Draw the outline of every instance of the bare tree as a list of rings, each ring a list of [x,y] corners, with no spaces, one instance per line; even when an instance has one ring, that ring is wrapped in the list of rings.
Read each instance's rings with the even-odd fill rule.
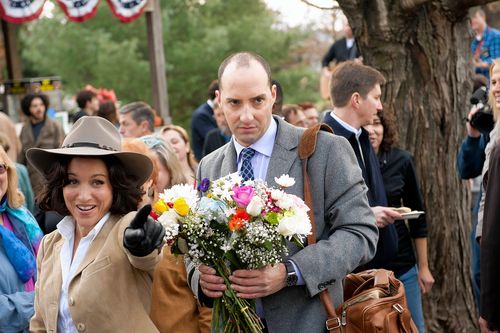
[[[478,332],[470,275],[470,256],[469,235],[471,227],[470,218],[470,195],[465,183],[457,176],[455,161],[459,146],[465,135],[463,119],[469,108],[468,100],[471,93],[472,66],[470,44],[472,38],[467,18],[467,12],[470,7],[495,2],[491,0],[338,0],[339,5],[347,17],[358,41],[365,63],[373,66],[383,72],[388,81],[383,90],[384,110],[395,114],[401,126],[401,144],[415,155],[426,205],[429,233],[429,260],[436,282],[432,292],[423,300],[427,327],[430,332]]]

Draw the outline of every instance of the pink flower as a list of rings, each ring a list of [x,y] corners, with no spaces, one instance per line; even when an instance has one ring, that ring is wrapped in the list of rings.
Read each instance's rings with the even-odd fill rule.
[[[253,187],[249,186],[234,186],[233,189],[234,194],[232,196],[233,199],[239,207],[246,208],[250,202],[254,195],[255,191]]]

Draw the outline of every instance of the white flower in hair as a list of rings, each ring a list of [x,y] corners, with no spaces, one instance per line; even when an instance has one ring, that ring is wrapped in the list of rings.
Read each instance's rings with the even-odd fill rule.
[[[275,182],[282,187],[285,188],[293,186],[295,183],[295,182],[294,178],[286,174],[284,174],[279,177],[280,178],[276,177],[274,178]]]

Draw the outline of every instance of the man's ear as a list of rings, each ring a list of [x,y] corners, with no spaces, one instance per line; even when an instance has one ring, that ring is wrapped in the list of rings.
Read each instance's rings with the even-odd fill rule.
[[[361,104],[361,97],[359,93],[358,92],[354,92],[351,96],[350,101],[351,106],[356,109],[358,109],[360,104]]]
[[[276,102],[277,92],[276,84],[275,86],[274,83],[271,87],[271,94],[273,99],[273,103]]]
[[[221,104],[221,95],[219,90],[215,90],[215,100],[218,105],[219,103],[219,107]]]

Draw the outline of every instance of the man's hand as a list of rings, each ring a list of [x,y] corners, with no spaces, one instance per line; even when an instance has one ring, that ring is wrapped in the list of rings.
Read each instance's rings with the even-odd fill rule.
[[[486,320],[481,317],[479,319],[479,324],[481,332],[482,333],[499,333],[499,331],[497,330],[492,330],[489,328],[488,323]]]
[[[479,130],[474,127],[470,124],[470,119],[471,121],[472,117],[479,109],[475,104],[471,109],[467,117],[466,127],[468,136],[475,138],[476,138],[480,137],[481,134]]]
[[[371,207],[371,208],[376,218],[376,223],[378,228],[382,228],[390,224],[393,224],[395,220],[400,219],[402,219],[402,215],[394,210],[388,207],[379,206]]]
[[[200,286],[204,294],[209,297],[213,298],[217,298],[222,296],[225,289],[226,291],[226,287],[224,283],[224,279],[216,274],[216,270],[208,266],[201,264],[198,269],[200,273]]]
[[[275,293],[285,287],[286,283],[286,269],[284,263],[280,263],[273,266],[269,265],[263,268],[255,270],[236,270],[229,278],[232,283],[232,287],[237,293],[238,297],[249,299],[261,298]]]
[[[435,281],[428,267],[419,267],[418,276],[418,282],[421,290],[423,294],[427,293],[431,290],[433,285]]]
[[[156,249],[160,248],[162,246],[165,233],[163,226],[159,223],[154,221],[149,215],[151,211],[151,205],[148,204],[139,210],[134,218],[124,232],[123,243],[124,247],[133,255],[139,257],[143,257],[148,255]]]

